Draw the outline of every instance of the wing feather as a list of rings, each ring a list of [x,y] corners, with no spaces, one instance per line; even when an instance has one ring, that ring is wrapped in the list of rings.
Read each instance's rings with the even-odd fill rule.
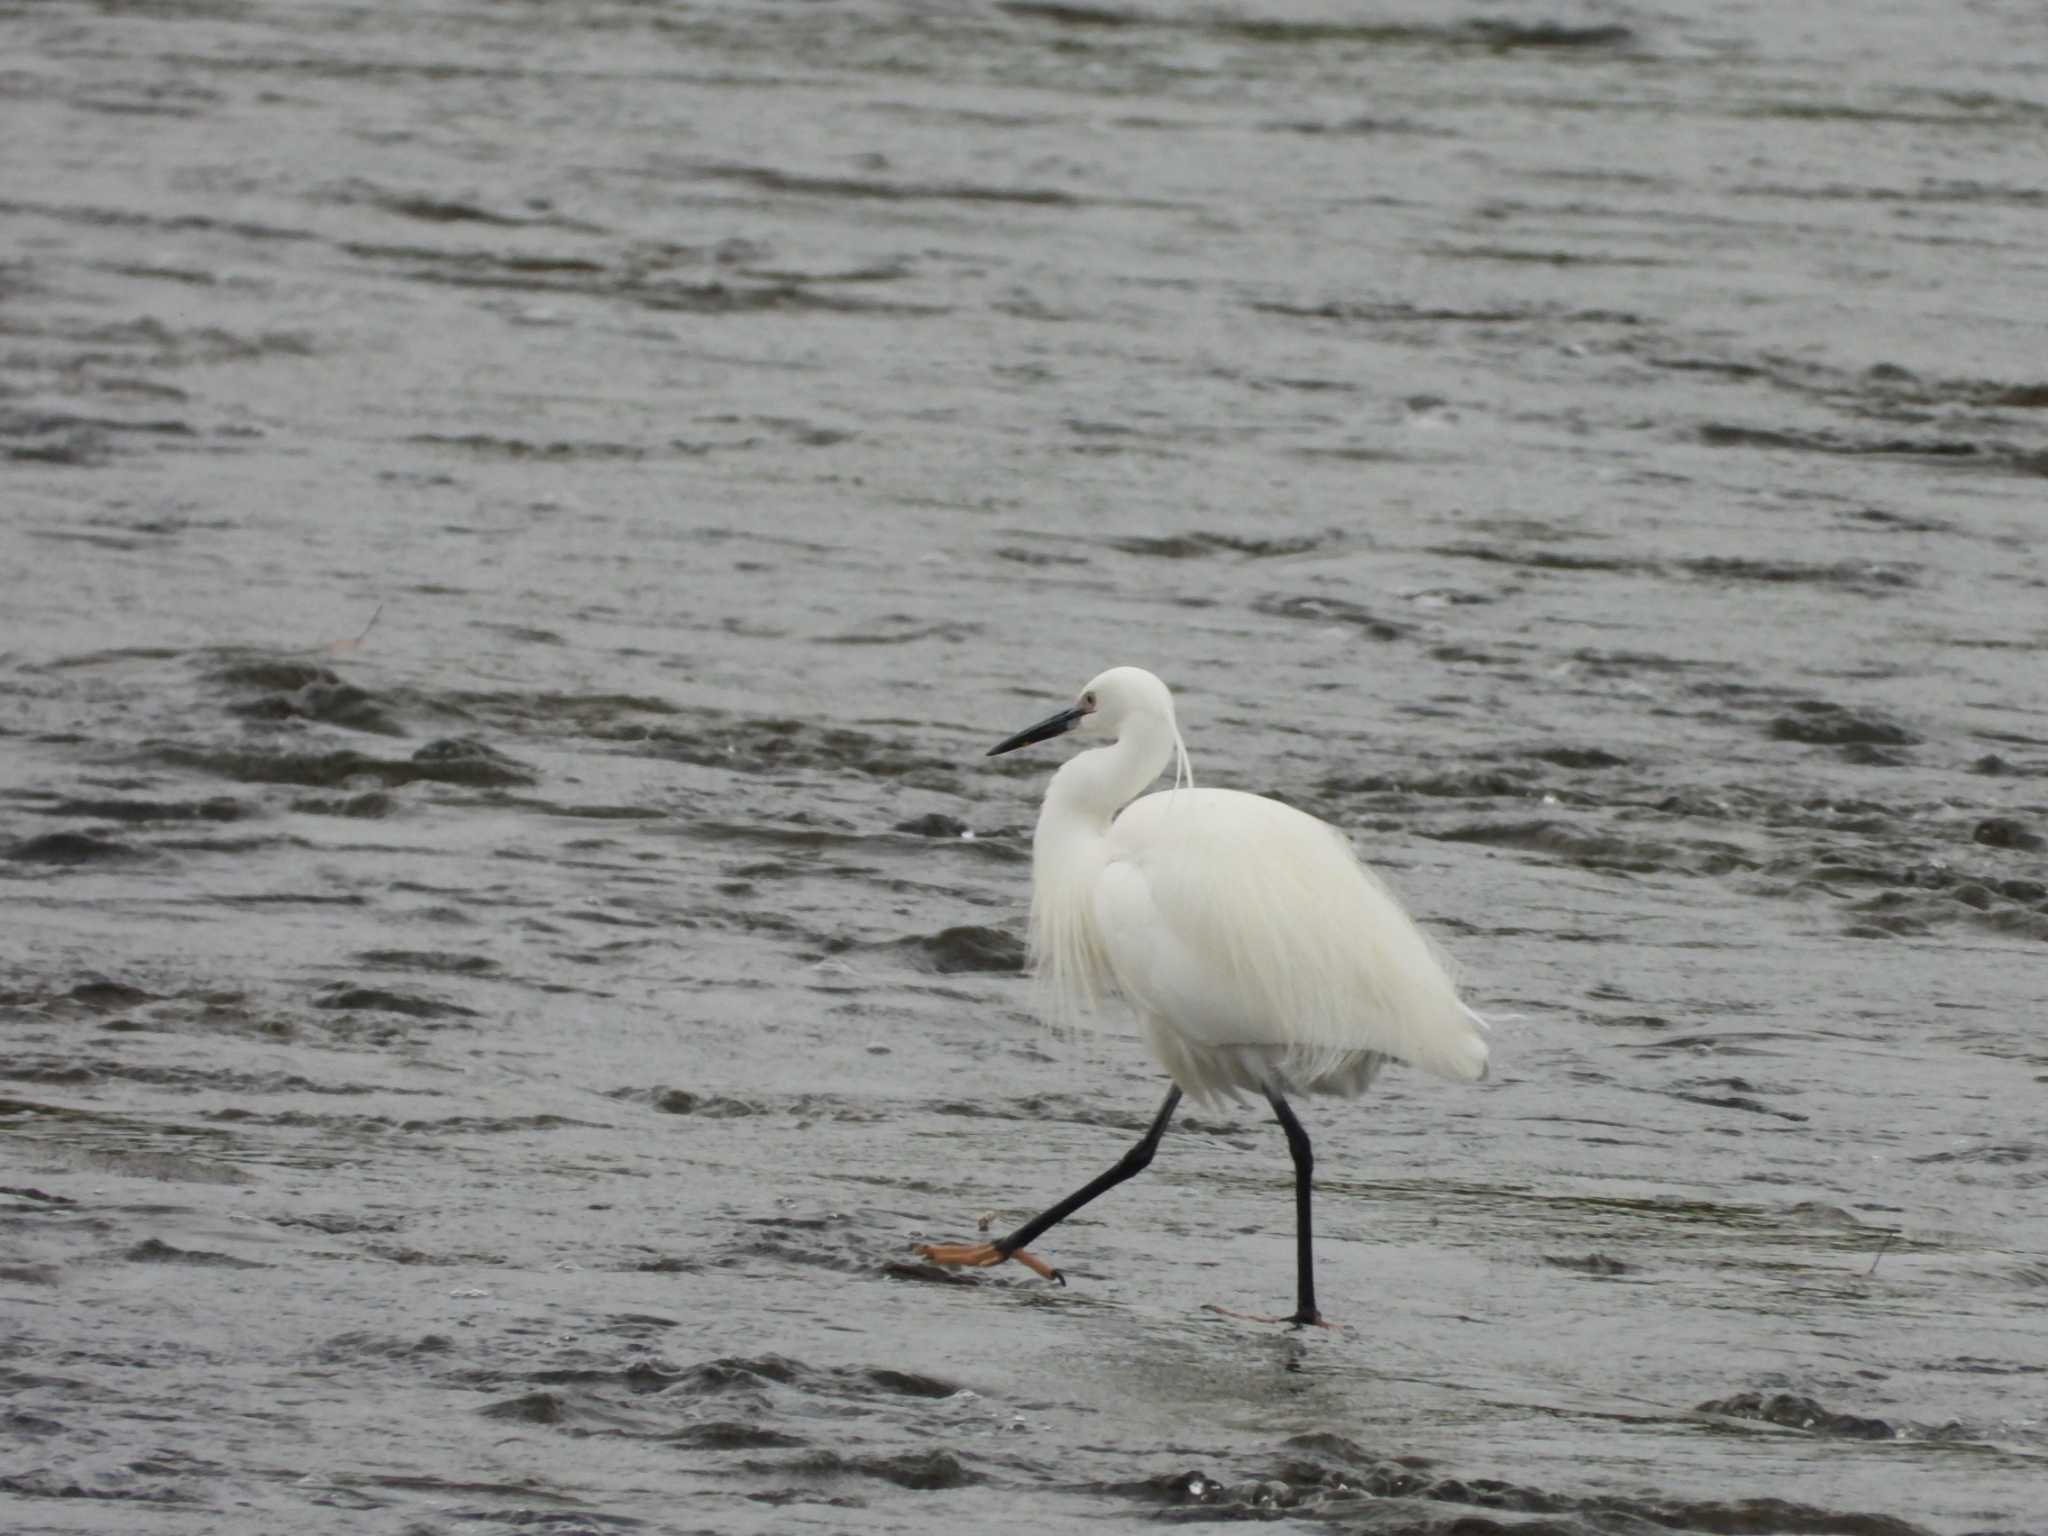
[[[1487,1050],[1478,1016],[1462,1003],[1445,961],[1385,885],[1362,864],[1336,829],[1277,801],[1229,790],[1182,789],[1143,797],[1125,809],[1109,830],[1105,863],[1094,882],[1093,927],[1114,985],[1143,1013],[1170,1028],[1194,1048],[1277,1047],[1303,1062],[1334,1068],[1362,1051],[1385,1055],[1445,1077],[1470,1080],[1485,1075]]]

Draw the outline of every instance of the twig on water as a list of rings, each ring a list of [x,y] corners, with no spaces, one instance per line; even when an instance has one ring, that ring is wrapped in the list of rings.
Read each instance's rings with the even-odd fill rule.
[[[1893,1229],[1886,1232],[1883,1241],[1866,1274],[1866,1278],[1874,1276],[1878,1263],[1893,1241],[1900,1235],[1898,1229]]]
[[[384,604],[380,602],[361,631],[356,636],[335,641],[329,643],[323,648],[330,654],[340,654],[356,650],[368,635],[381,615]]]

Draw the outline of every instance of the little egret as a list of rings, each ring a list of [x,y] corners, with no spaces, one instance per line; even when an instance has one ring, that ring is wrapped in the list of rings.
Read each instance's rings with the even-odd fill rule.
[[[919,1244],[918,1253],[941,1265],[987,1266],[1014,1259],[1048,1279],[1064,1278],[1025,1246],[1101,1194],[1147,1167],[1184,1093],[1203,1103],[1254,1091],[1267,1099],[1286,1137],[1295,1170],[1298,1307],[1291,1317],[1258,1320],[1323,1325],[1312,1287],[1311,1141],[1284,1096],[1289,1092],[1358,1095],[1388,1061],[1401,1061],[1446,1078],[1471,1081],[1486,1075],[1485,1022],[1462,1002],[1442,960],[1387,888],[1361,864],[1336,828],[1278,801],[1238,791],[1194,788],[1170,691],[1147,670],[1118,666],[1095,677],[1075,703],[992,747],[991,757],[1068,733],[1109,740],[1061,765],[1046,794],[1034,835],[1029,956],[1051,1014],[1069,1020],[1115,994],[1134,1007],[1143,1037],[1174,1083],[1143,1138],[1107,1172],[992,1244]],[[1176,787],[1138,798],[1171,762]]]

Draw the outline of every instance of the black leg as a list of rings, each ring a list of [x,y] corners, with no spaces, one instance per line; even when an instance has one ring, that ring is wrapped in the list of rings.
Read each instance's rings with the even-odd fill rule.
[[[1295,1169],[1298,1258],[1298,1309],[1291,1321],[1297,1327],[1320,1324],[1322,1320],[1315,1303],[1313,1277],[1311,1205],[1313,1158],[1309,1137],[1287,1103],[1277,1090],[1267,1089],[1267,1096],[1286,1137]]]
[[[1168,1093],[1154,1120],[1142,1139],[1105,1173],[994,1244],[996,1250],[1007,1257],[1114,1186],[1131,1178],[1148,1166],[1182,1096],[1182,1090],[1176,1085]]]

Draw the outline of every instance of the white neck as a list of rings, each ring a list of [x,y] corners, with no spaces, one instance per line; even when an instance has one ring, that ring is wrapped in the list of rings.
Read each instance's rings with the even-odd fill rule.
[[[1045,796],[1034,836],[1030,951],[1034,973],[1049,991],[1057,1017],[1070,1018],[1085,1014],[1115,987],[1115,977],[1094,915],[1093,884],[1107,855],[1109,830],[1114,814],[1144,791],[1176,756],[1176,738],[1170,713],[1128,716],[1115,743],[1077,754],[1057,771]]]
[[[1062,766],[1055,775],[1043,803],[1039,824],[1041,834],[1051,826],[1082,828],[1099,836],[1106,832],[1113,815],[1155,781],[1173,759],[1175,750],[1172,724],[1164,718],[1148,714],[1130,717],[1115,743],[1081,753]]]

